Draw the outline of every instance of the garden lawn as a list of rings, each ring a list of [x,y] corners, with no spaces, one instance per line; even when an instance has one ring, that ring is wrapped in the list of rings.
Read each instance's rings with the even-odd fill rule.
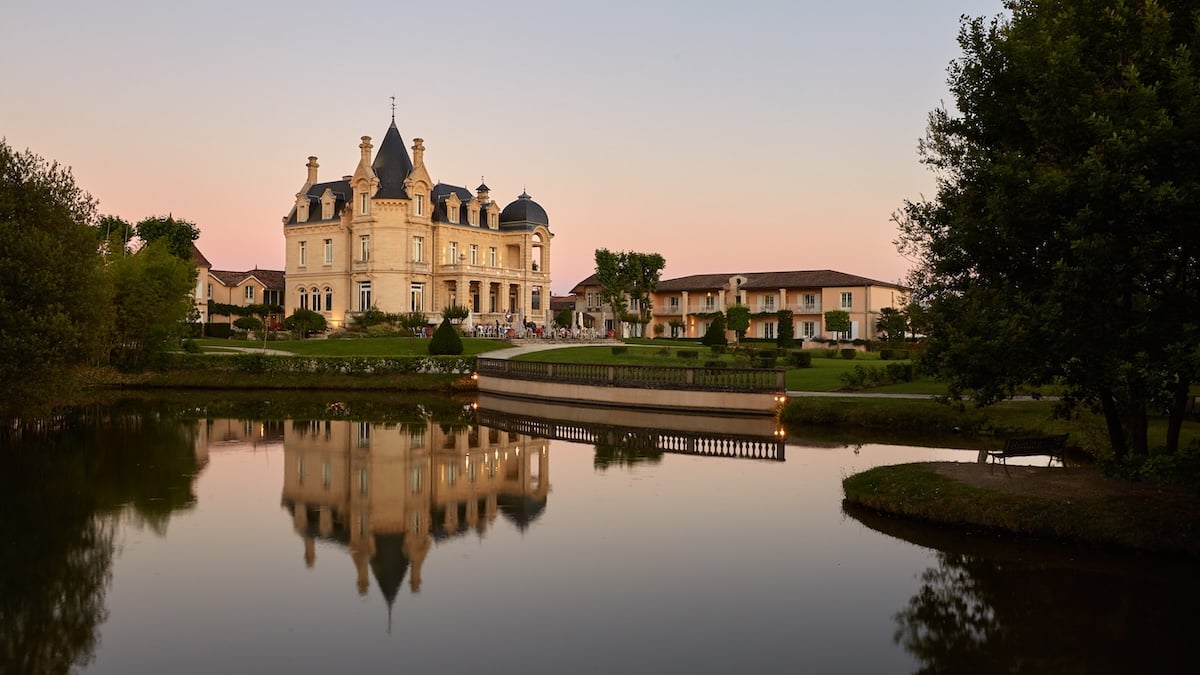
[[[701,366],[707,361],[718,360],[732,367],[749,365],[744,362],[738,364],[731,352],[714,356],[708,347],[691,343],[673,343],[665,341],[657,341],[652,345],[629,344],[625,353],[614,354],[611,345],[571,347],[529,353],[516,357],[516,360],[561,363],[590,363],[620,365]],[[901,361],[879,361],[877,354],[861,354],[855,359],[830,358],[822,351],[813,351],[812,368],[787,369],[786,388],[793,391],[808,391],[827,392],[838,391],[846,387],[840,376],[858,366],[882,368],[889,363],[905,363]],[[946,393],[944,385],[925,379],[913,381],[870,390],[882,392],[937,394]],[[696,359],[679,358],[680,349],[684,351],[699,351]]]

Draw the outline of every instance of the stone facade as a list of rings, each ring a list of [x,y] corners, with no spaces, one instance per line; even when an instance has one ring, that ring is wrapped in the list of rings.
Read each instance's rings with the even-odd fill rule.
[[[319,182],[317,157],[308,157],[307,176],[289,213],[283,219],[286,244],[286,287],[284,305],[287,315],[302,307],[323,313],[331,329],[342,326],[358,312],[372,308],[395,313],[424,312],[430,325],[438,322],[443,308],[456,305],[472,310],[471,323],[510,325],[529,321],[543,326],[550,321],[551,235],[545,210],[524,193],[501,210],[483,183],[473,193],[464,187],[432,182],[424,161],[424,140],[413,138],[411,159],[393,119],[376,154],[370,137],[361,137],[359,163],[352,174],[335,181]]]

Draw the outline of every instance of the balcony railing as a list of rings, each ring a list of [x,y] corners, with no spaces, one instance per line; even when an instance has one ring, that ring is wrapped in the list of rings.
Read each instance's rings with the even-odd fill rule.
[[[593,385],[655,389],[694,390],[744,392],[776,392],[785,389],[783,369],[716,368],[667,366],[641,366],[540,362],[477,358],[477,373],[505,378]]]

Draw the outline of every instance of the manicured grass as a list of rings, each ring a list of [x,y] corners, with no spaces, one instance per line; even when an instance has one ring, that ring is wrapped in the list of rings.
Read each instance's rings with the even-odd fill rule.
[[[626,353],[613,354],[611,345],[570,347],[531,353],[520,356],[519,360],[561,363],[593,363],[623,365],[652,365],[699,366],[710,360],[718,360],[733,366],[738,362],[730,351],[720,355],[713,355],[708,347],[694,343],[664,340],[643,341],[648,344],[628,344]],[[788,390],[825,392],[840,391],[845,385],[840,376],[858,366],[882,367],[890,363],[905,363],[901,361],[880,361],[875,353],[860,354],[855,359],[829,358],[822,352],[816,352],[812,361],[812,368],[788,369],[786,376],[786,386]],[[913,382],[896,384],[871,390],[884,392],[937,394],[946,393],[944,385],[922,378]],[[680,349],[700,351],[697,359],[682,359],[677,356]],[[661,354],[665,348],[668,354]],[[744,362],[737,365],[749,365]]]
[[[890,514],[954,526],[981,527],[1021,535],[1094,544],[1113,545],[1145,551],[1181,553],[1196,556],[1200,554],[1200,498],[1177,490],[1142,489],[1132,496],[1119,487],[1065,498],[1054,494],[1034,495],[978,487],[938,473],[932,464],[904,464],[875,468],[846,478],[842,483],[847,503]],[[1092,478],[1081,473],[1079,480]]]
[[[279,350],[307,356],[376,356],[383,357],[428,355],[429,338],[398,338],[322,339],[271,341],[266,343],[268,349]],[[232,348],[262,348],[263,342],[204,338],[195,341],[206,351],[220,351]],[[512,346],[503,341],[490,339],[463,337],[464,356],[474,355]]]

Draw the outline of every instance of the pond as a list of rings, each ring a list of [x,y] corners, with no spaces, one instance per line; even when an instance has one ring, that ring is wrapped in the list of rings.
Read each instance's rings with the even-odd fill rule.
[[[700,418],[664,424],[632,415],[457,399],[234,396],[209,401],[165,394],[150,400],[121,399],[5,429],[0,463],[3,542],[0,564],[0,673],[421,672],[559,673],[668,672],[1175,672],[1191,665],[1192,614],[1200,595],[1194,564],[1023,542],[982,534],[956,534],[841,508],[841,478],[874,465],[927,460],[977,461],[978,451],[879,443],[849,444],[780,439],[772,425]]]

